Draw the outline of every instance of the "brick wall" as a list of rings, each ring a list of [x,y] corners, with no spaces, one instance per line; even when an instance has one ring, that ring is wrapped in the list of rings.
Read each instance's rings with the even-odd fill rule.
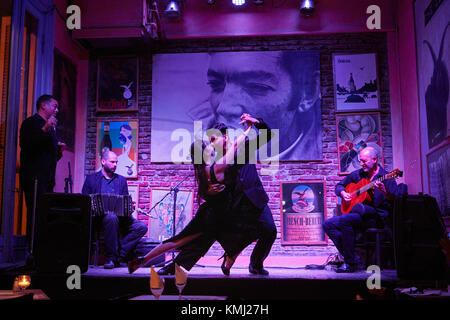
[[[281,246],[280,231],[280,181],[294,181],[302,179],[312,179],[325,180],[327,193],[326,197],[327,217],[333,217],[337,201],[334,192],[335,184],[344,177],[338,175],[338,162],[336,130],[336,116],[334,102],[332,53],[356,53],[377,52],[378,76],[380,95],[382,136],[384,165],[387,170],[392,170],[392,135],[390,109],[387,47],[386,33],[358,33],[354,34],[320,35],[295,37],[243,38],[187,40],[168,41],[153,47],[151,52],[139,53],[139,112],[112,114],[96,113],[96,86],[97,72],[96,57],[92,56],[89,66],[89,80],[87,114],[87,145],[85,162],[85,174],[93,173],[95,168],[96,128],[96,121],[117,118],[138,118],[140,126],[139,130],[138,181],[140,185],[140,197],[139,204],[141,209],[150,209],[150,191],[152,187],[165,187],[173,185],[183,176],[193,172],[191,165],[152,164],[150,160],[152,81],[152,53],[181,53],[215,51],[308,50],[320,50],[322,105],[322,120],[323,162],[282,162],[276,175],[262,177],[264,187],[270,198],[269,206],[279,231],[270,255],[326,255],[335,251],[332,243],[322,246]],[[221,247],[216,243],[207,255],[218,255],[222,253]],[[194,179],[190,178],[182,186],[195,189]],[[249,255],[253,247],[251,244],[242,254]],[[146,221],[146,215],[137,217]]]

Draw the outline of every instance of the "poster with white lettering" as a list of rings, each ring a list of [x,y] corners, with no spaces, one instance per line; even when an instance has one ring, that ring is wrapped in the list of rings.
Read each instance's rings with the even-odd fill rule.
[[[100,112],[103,111],[111,112],[120,111],[138,111],[138,58],[134,57],[103,57],[98,60],[97,81],[97,106],[96,111]]]
[[[327,237],[322,228],[322,224],[326,216],[325,195],[325,181],[321,180],[303,180],[305,181],[285,182],[280,182],[281,202],[281,212],[282,216],[281,223],[281,245],[318,245],[327,244]]]
[[[350,111],[375,110],[379,108],[379,95],[377,73],[376,53],[368,53],[366,54],[333,54],[334,81],[335,89],[335,97],[336,111]]]

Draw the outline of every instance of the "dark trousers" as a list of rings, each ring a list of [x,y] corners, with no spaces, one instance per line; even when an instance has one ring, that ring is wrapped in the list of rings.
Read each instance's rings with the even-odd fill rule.
[[[105,257],[109,260],[117,261],[120,259],[123,261],[130,259],[133,252],[139,241],[147,232],[147,227],[145,223],[137,220],[133,217],[119,217],[113,214],[106,214],[103,218],[104,237],[105,247]]]
[[[20,184],[25,196],[25,201],[27,209],[27,213],[26,234],[27,242],[31,250],[31,240],[33,233],[33,214],[34,204],[35,182],[33,179],[26,178],[26,179],[22,178]],[[38,203],[39,199],[42,194],[47,193],[53,192],[54,183],[47,182],[43,182],[38,180],[36,196],[36,206]],[[38,214],[36,211],[36,215]]]
[[[256,226],[256,234],[257,242],[250,258],[250,264],[257,269],[263,267],[263,263],[269,254],[272,246],[276,238],[277,231],[272,214],[268,206],[266,206],[259,217],[255,222]],[[190,270],[200,258],[205,255],[216,240],[216,238],[206,234],[199,237],[182,247],[181,248],[180,252],[175,259],[175,262],[179,265],[183,266],[186,270]]]
[[[364,204],[356,204],[350,213],[333,217],[324,221],[323,228],[327,235],[333,242],[338,250],[344,258],[345,263],[353,265],[360,263],[359,258],[355,252],[355,236],[356,232],[365,230],[366,225],[366,221],[377,218],[377,212],[375,208]]]
[[[266,259],[269,254],[273,244],[276,238],[277,230],[273,218],[271,211],[267,205],[266,205],[257,221],[257,242],[254,248],[250,258],[250,263],[253,267],[258,268],[262,268],[264,260]]]

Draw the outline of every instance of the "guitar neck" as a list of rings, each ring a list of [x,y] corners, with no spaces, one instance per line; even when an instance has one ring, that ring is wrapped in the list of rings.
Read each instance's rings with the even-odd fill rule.
[[[366,185],[358,189],[353,193],[357,194],[361,194],[369,190],[374,187],[375,182],[378,181],[382,182],[388,179],[388,175],[385,175],[380,177]]]

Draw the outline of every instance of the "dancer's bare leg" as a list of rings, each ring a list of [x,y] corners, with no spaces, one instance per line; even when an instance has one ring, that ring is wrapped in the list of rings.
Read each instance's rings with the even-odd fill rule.
[[[172,242],[163,243],[159,245],[146,254],[143,259],[139,259],[139,261],[136,259],[130,261],[128,265],[129,273],[132,273],[153,259],[166,252],[170,250],[178,248],[186,244],[202,235],[204,233],[197,233]]]

